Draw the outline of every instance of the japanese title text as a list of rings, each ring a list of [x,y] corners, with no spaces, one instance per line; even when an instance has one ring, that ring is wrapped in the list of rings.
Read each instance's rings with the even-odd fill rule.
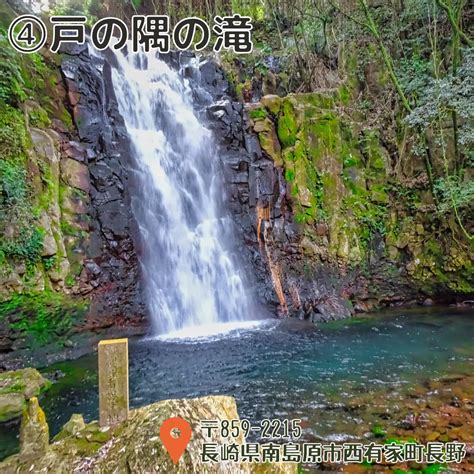
[[[253,47],[251,32],[253,28],[250,17],[235,14],[231,16],[215,16],[212,27],[203,19],[196,17],[184,18],[171,27],[169,17],[165,15],[136,15],[132,17],[130,28],[122,19],[110,17],[100,19],[92,25],[89,36],[92,46],[100,51],[110,47],[118,51],[126,46],[134,52],[155,50],[160,53],[168,53],[172,47],[181,50],[193,49],[197,51],[203,50],[211,44],[214,51],[228,50],[240,54],[252,53]],[[50,51],[57,53],[64,44],[83,45],[86,40],[86,32],[87,16],[52,16],[49,20],[52,26],[52,37],[48,39],[48,29],[45,23],[40,17],[32,15],[22,15],[11,23],[8,32],[9,43],[18,51],[24,53],[36,52],[48,43]]]

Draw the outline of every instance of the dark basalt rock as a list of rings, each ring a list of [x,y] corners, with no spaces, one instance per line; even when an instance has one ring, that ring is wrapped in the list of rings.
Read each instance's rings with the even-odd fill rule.
[[[130,208],[130,191],[133,186],[127,171],[131,166],[131,155],[125,125],[119,113],[112,83],[110,63],[106,60],[89,55],[87,45],[83,47],[66,47],[61,69],[67,88],[74,120],[80,140],[69,142],[67,153],[71,158],[87,164],[90,179],[91,219],[88,255],[81,280],[92,288],[92,302],[88,319],[94,327],[107,327],[114,319],[139,321],[146,315],[142,301],[138,265],[133,238],[135,226]]]

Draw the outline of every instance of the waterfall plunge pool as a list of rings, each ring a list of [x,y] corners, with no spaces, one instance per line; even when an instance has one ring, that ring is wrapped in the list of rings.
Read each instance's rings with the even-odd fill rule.
[[[255,422],[268,418],[298,418],[303,420],[304,438],[324,440],[360,440],[370,437],[375,425],[389,429],[391,424],[409,414],[415,400],[418,406],[438,407],[445,403],[437,389],[429,390],[430,385],[445,377],[468,377],[474,375],[474,315],[472,311],[448,309],[415,309],[393,311],[315,326],[298,320],[265,321],[248,327],[233,328],[227,333],[204,338],[190,339],[162,338],[130,341],[130,403],[132,408],[165,399],[195,397],[213,394],[231,395],[236,398],[240,417]],[[87,422],[98,418],[97,355],[92,354],[73,361],[57,363],[43,370],[46,375],[60,372],[64,374],[42,398],[40,402],[46,413],[53,436],[73,413],[82,413]],[[18,425],[0,425],[0,458],[17,450]],[[418,392],[422,402],[413,397]]]

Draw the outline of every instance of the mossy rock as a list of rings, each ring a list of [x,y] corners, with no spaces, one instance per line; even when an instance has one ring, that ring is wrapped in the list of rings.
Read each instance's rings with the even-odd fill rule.
[[[292,463],[281,464],[209,463],[203,464],[201,460],[202,443],[210,441],[200,428],[201,420],[224,420],[239,419],[234,398],[222,396],[210,396],[194,399],[162,401],[131,411],[128,420],[113,427],[100,428],[97,422],[90,423],[78,431],[53,442],[44,454],[33,460],[23,460],[19,454],[10,457],[0,464],[0,472],[92,472],[99,473],[122,472],[146,472],[150,473],[173,472],[177,473],[198,472],[257,473],[297,473],[297,465]],[[176,466],[171,460],[160,439],[160,427],[164,421],[173,416],[183,417],[192,426],[192,437],[184,453]],[[219,444],[228,443],[230,439],[222,437],[218,431],[213,433],[212,441]],[[231,441],[240,444],[244,442],[243,434]],[[106,445],[108,449],[100,449]]]
[[[277,128],[277,135],[282,147],[287,147],[294,146],[296,142],[296,137],[298,130],[298,123],[295,108],[290,98],[286,98],[282,100],[280,113],[278,117]]]
[[[274,162],[276,166],[282,166],[281,149],[280,144],[277,136],[275,130],[273,122],[270,118],[266,117],[267,118],[257,120],[254,126],[254,130],[258,135],[260,145],[262,149]]]
[[[0,422],[8,421],[21,415],[23,409],[26,405],[27,400],[49,389],[52,383],[44,378],[36,369],[30,368],[26,368],[15,371],[8,371],[0,374]]]
[[[281,99],[279,96],[275,95],[267,95],[261,98],[261,102],[269,111],[269,112],[275,116],[278,116],[281,106]]]

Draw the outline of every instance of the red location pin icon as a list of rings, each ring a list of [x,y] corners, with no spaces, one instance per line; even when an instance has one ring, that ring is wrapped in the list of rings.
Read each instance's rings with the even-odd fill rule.
[[[169,454],[174,464],[177,464],[184,452],[192,436],[192,430],[190,424],[180,417],[173,417],[164,421],[160,428],[160,437],[162,442]],[[175,438],[171,433],[175,429],[180,431],[179,437]]]

